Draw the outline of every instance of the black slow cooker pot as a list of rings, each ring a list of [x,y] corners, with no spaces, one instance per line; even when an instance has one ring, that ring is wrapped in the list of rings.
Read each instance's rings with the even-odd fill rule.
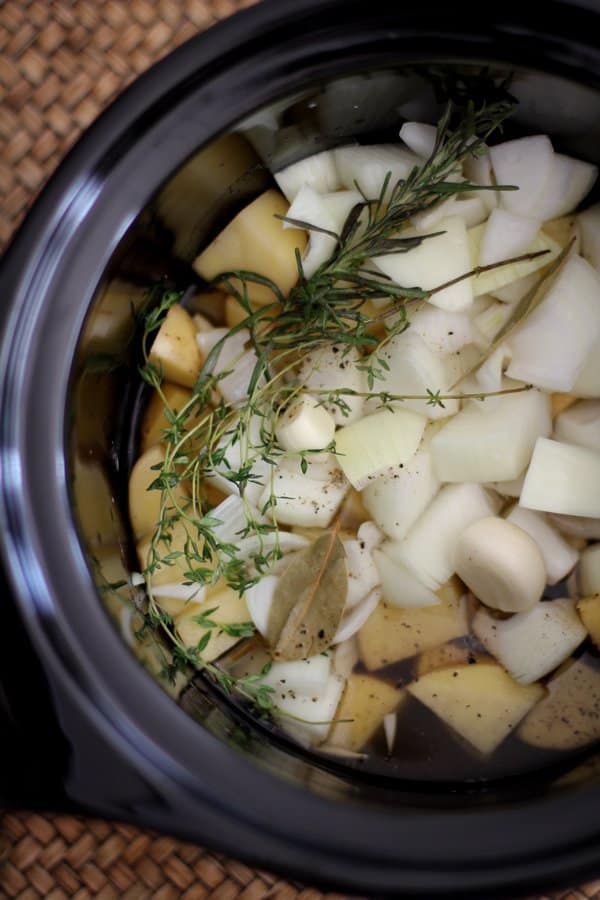
[[[481,10],[462,0],[405,4],[382,0],[269,0],[184,45],[136,82],[84,136],[49,184],[7,254],[1,273],[1,477],[2,555],[5,571],[1,621],[2,759],[0,778],[3,804],[92,812],[175,833],[304,880],[371,895],[478,898],[522,893],[600,872],[600,795],[595,758],[570,760],[567,766],[492,783],[410,781],[366,775],[339,763],[322,761],[249,720],[201,679],[179,704],[140,664],[107,610],[106,586],[122,579],[132,558],[125,513],[127,475],[136,446],[136,419],[143,396],[136,368],[135,316],[151,283],[166,282],[193,293],[199,282],[188,264],[198,250],[249,199],[272,182],[270,171],[324,147],[357,140],[393,139],[400,114],[412,118],[435,116],[439,78],[469,85],[485,64],[489,76],[512,72],[511,91],[521,101],[514,128],[550,133],[558,148],[600,163],[600,5],[596,2],[528,4],[511,0]]]

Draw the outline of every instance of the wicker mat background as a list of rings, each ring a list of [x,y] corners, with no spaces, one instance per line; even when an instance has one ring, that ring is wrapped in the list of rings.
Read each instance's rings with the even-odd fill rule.
[[[0,252],[6,245],[40,188],[78,135],[135,76],[192,35],[241,8],[252,4],[255,0],[0,0]],[[5,812],[0,821],[0,897],[25,900],[74,898],[184,900],[261,900],[270,896],[279,900],[323,900],[324,895],[315,890],[292,884],[193,845],[123,825],[63,816]],[[554,894],[551,900],[600,900],[600,880],[581,889]]]

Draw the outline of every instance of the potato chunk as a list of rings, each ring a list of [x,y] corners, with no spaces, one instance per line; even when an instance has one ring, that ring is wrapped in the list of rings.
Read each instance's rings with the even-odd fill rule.
[[[164,458],[164,448],[160,445],[155,445],[139,457],[131,472],[129,480],[129,512],[132,529],[138,539],[155,529],[160,519],[161,499],[162,492],[158,489],[150,489],[151,484],[160,476],[160,470],[154,467],[162,465]],[[178,483],[172,490],[172,499],[168,500],[166,506],[167,510],[174,509],[173,503],[183,504],[188,502],[182,486]]]
[[[146,408],[141,425],[141,452],[143,453],[154,445],[164,440],[164,430],[169,428],[170,424],[165,415],[165,406],[159,394],[155,391]],[[162,385],[162,390],[169,409],[176,413],[180,413],[192,397],[192,391],[180,385],[167,382]]]
[[[474,665],[458,666],[432,671],[407,687],[407,691],[420,701],[477,750],[484,755],[492,754],[537,702],[544,697],[544,688],[540,685],[519,686],[498,664],[482,662]]]
[[[585,628],[586,628],[594,644],[600,649],[600,594],[596,594],[580,599],[577,604],[577,610]]]
[[[297,281],[298,275],[295,251],[303,252],[307,242],[306,234],[298,228],[285,229],[281,220],[275,216],[285,216],[290,205],[279,192],[272,189],[262,194],[240,212],[196,259],[193,265],[197,272],[208,281],[223,273],[238,270],[255,272],[274,282],[286,296]],[[248,298],[253,302],[268,303],[276,299],[270,289],[263,285],[247,283]],[[238,279],[232,279],[232,286],[241,292],[242,286]]]
[[[202,364],[202,359],[196,339],[197,330],[191,317],[184,308],[175,303],[169,310],[153,342],[150,353],[150,361],[158,367],[165,379],[188,388],[193,387],[198,377]]]
[[[569,750],[584,746],[600,737],[600,672],[596,666],[587,662],[582,658],[565,667],[548,682],[548,695],[529,715],[521,725],[518,732],[520,738],[527,743],[539,748],[559,750]]]
[[[217,624],[233,624],[249,622],[250,618],[245,600],[239,596],[238,592],[226,586],[220,591],[211,593],[204,601],[199,603],[192,602],[175,618],[175,625],[178,633],[185,646],[189,649],[195,648],[208,631],[212,634],[207,645],[200,654],[203,660],[209,662],[215,660],[239,641],[238,637],[229,635],[217,627],[208,628],[201,625],[194,619],[203,613],[214,609],[207,618]]]
[[[382,724],[384,716],[396,710],[406,697],[404,692],[393,687],[380,679],[365,675],[351,674],[348,679],[341,702],[336,712],[336,719],[348,719],[352,721],[339,722],[333,727],[330,737],[330,743],[335,746],[358,752],[372,737]]]
[[[435,606],[407,609],[393,608],[381,603],[360,630],[358,637],[360,656],[368,670],[374,670],[395,662],[412,657],[419,653],[465,635],[468,630],[466,599],[460,595],[462,591],[457,580],[453,580],[439,591],[440,603]]]

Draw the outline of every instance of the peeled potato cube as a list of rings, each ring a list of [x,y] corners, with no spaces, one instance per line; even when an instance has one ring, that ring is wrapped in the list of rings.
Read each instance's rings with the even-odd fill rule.
[[[426,706],[479,752],[486,755],[493,753],[532,708],[537,703],[544,697],[544,688],[540,685],[523,686],[518,684],[497,664],[481,662],[475,665],[455,666],[430,672],[407,687],[408,692]]]
[[[600,648],[600,594],[594,594],[594,595],[581,598],[577,604],[577,610],[582,621],[596,647]]]
[[[547,684],[548,694],[521,724],[518,733],[520,739],[533,746],[540,748],[558,750],[569,750],[584,746],[600,738],[600,672],[592,660],[581,659],[573,662],[554,676]]]
[[[429,649],[419,655],[416,662],[415,672],[418,679],[432,671],[465,664],[474,665],[483,659],[489,660],[489,656],[483,648],[475,648],[466,642],[451,642]]]
[[[164,431],[170,428],[171,424],[165,414],[165,404],[161,396],[155,391],[145,410],[141,426],[141,449],[142,453],[157,443],[161,442],[165,439]],[[162,384],[161,389],[168,408],[174,413],[180,413],[192,398],[192,391],[180,385],[166,382]],[[197,418],[190,414],[187,425],[188,429],[192,427]]]
[[[199,351],[196,336],[197,332],[192,318],[182,306],[176,304],[170,308],[153,342],[150,353],[150,362],[157,366],[163,377],[167,380],[189,388],[193,387],[198,377],[202,364],[202,358]]]
[[[358,638],[360,656],[368,670],[374,670],[401,660],[410,658],[425,650],[464,636],[468,631],[466,600],[457,590],[445,586],[438,594],[440,601],[436,606],[407,609],[400,609],[380,603],[361,629]]]
[[[471,523],[459,536],[456,548],[455,561],[456,572],[479,600],[487,606],[505,612],[517,612],[529,609],[535,605],[541,597],[546,583],[546,570],[543,558],[537,544],[530,535],[516,525],[498,517],[488,517]]]
[[[501,620],[492,617],[486,609],[480,608],[472,621],[473,631],[489,652],[500,662],[516,681],[522,684],[530,684],[545,676],[564,662],[585,639],[587,634],[578,615],[573,601],[569,598],[560,598],[549,602],[542,602],[527,611],[518,613],[507,619]]]
[[[403,691],[397,689],[379,679],[367,675],[351,674],[348,679],[341,702],[336,713],[336,719],[349,721],[338,721],[333,727],[330,737],[330,743],[335,746],[353,751],[360,751],[381,726],[386,715],[396,710],[406,696]]]
[[[137,539],[157,528],[160,517],[162,490],[149,487],[160,475],[160,467],[164,462],[164,448],[160,445],[155,445],[139,457],[131,472],[129,480],[129,514],[132,528]],[[181,485],[177,484],[172,490],[172,498],[168,497],[166,501],[166,509],[174,510],[174,503],[187,503],[187,498]]]
[[[150,576],[152,585],[156,586],[168,584],[182,584],[190,579],[186,575],[190,568],[190,564],[186,558],[185,549],[189,539],[188,531],[181,520],[164,530],[166,539],[162,538],[155,543],[155,550],[157,554],[157,561]],[[149,533],[137,543],[136,550],[140,567],[143,572],[151,564],[152,556],[153,534]],[[195,540],[194,551],[201,555],[202,546]],[[210,567],[210,562],[206,561],[206,566]]]
[[[189,603],[182,613],[175,618],[175,628],[186,648],[193,650],[209,631],[211,636],[206,647],[198,654],[202,660],[208,662],[215,660],[239,641],[238,637],[229,635],[219,629],[218,625],[246,623],[250,621],[250,617],[245,600],[233,589],[226,587],[219,591],[211,594],[201,603]],[[204,627],[194,619],[210,610],[215,610],[206,617],[215,623],[214,627]]]
[[[262,194],[240,212],[196,259],[193,265],[196,271],[209,282],[222,273],[240,270],[256,273],[274,282],[285,297],[299,278],[295,253],[296,249],[304,251],[307,240],[305,232],[296,228],[284,229],[282,220],[275,216],[286,216],[289,207],[288,203],[278,191],[271,189]],[[267,286],[248,282],[246,286],[249,299],[259,303],[273,303],[277,298]],[[242,293],[243,286],[239,279],[233,278],[230,286]]]

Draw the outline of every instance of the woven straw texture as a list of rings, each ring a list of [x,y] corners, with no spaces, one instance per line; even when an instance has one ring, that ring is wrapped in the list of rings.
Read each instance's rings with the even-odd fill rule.
[[[255,0],[0,0],[0,250],[4,248],[43,184],[80,133],[131,80],[181,42]],[[315,890],[291,884],[202,848],[124,825],[64,816],[5,812],[0,821],[0,898],[60,900],[64,898],[118,900],[176,900],[203,900],[207,898],[253,900],[271,897],[281,900],[322,900],[324,895]],[[552,900],[600,900],[600,880],[583,888],[552,894]]]

